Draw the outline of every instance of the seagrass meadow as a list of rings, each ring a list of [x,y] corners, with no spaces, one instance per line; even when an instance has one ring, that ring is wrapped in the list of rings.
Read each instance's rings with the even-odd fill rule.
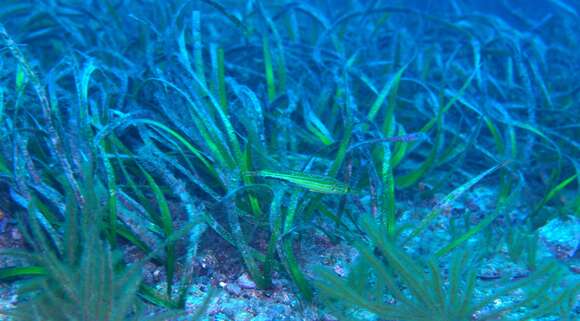
[[[574,0],[405,1],[369,0],[1,0],[0,5],[0,321],[133,321],[162,320],[309,321],[365,320],[380,321],[574,321],[580,316],[580,5]]]

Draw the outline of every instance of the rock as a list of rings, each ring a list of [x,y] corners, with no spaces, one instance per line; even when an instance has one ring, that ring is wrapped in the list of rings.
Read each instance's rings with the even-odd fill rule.
[[[555,256],[559,259],[563,260],[567,260],[573,257],[576,253],[580,245],[580,219],[576,217],[571,216],[566,219],[558,218],[551,221],[539,230],[541,239]]]
[[[18,241],[22,240],[22,235],[18,229],[16,228],[12,228],[11,233],[11,238],[16,241]]]
[[[256,285],[254,281],[252,280],[251,279],[247,273],[243,273],[236,281],[239,286],[243,289],[256,289]]]
[[[235,296],[239,296],[242,294],[242,290],[240,286],[234,283],[230,283],[225,286],[225,290],[229,293]]]

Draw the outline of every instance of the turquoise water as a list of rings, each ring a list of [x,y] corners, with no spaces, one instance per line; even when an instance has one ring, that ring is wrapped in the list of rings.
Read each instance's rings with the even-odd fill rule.
[[[580,42],[579,5],[573,0],[519,1],[368,1],[84,0],[2,0],[0,8],[0,320],[312,320],[462,321],[467,320],[577,320],[579,311],[580,179]]]

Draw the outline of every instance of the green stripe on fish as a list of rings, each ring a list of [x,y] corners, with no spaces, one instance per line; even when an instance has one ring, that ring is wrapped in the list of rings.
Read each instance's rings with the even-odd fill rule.
[[[346,194],[354,191],[346,184],[332,177],[305,173],[302,172],[292,171],[258,170],[259,171],[245,172],[244,175],[245,175],[277,179],[282,180],[302,187],[314,192],[332,194]]]

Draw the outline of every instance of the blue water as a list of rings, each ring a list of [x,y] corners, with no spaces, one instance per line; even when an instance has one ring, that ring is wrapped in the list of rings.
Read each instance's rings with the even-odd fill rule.
[[[25,250],[24,259],[10,251],[0,261],[1,302],[25,312],[14,320],[97,321],[99,313],[127,307],[116,320],[130,320],[144,305],[150,313],[175,309],[190,314],[207,297],[214,296],[202,320],[422,320],[445,321],[490,320],[578,320],[580,223],[580,1],[572,0],[454,0],[311,0],[0,0],[0,248]],[[29,294],[11,295],[21,285],[31,285]],[[121,278],[131,267],[138,267],[134,279]],[[41,311],[35,320],[28,311]]]

